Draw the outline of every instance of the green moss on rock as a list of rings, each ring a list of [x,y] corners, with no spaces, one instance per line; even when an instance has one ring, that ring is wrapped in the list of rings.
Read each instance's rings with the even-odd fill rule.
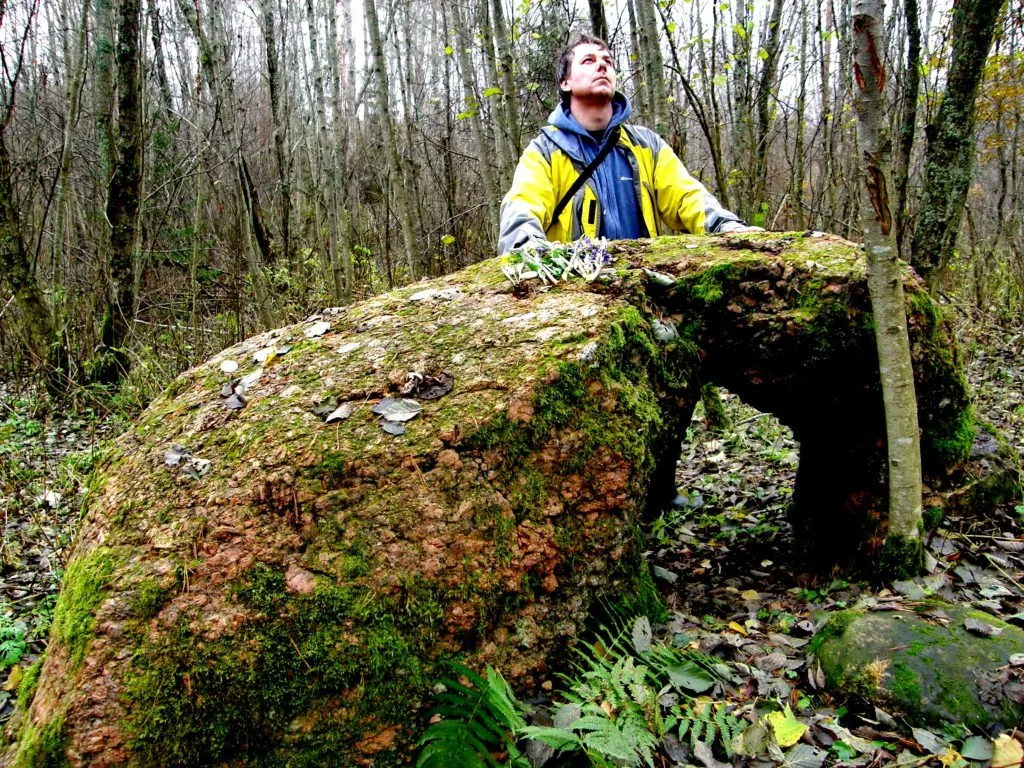
[[[61,594],[54,616],[52,630],[54,639],[66,646],[73,668],[77,668],[83,660],[88,643],[91,639],[96,610],[108,592],[116,561],[113,552],[108,547],[98,547],[84,556],[72,560],[64,576]]]
[[[844,612],[841,619],[830,621],[812,645],[832,691],[839,696],[862,696],[876,704],[897,711],[915,723],[962,723],[983,729],[997,722],[1008,727],[1024,719],[1024,709],[1004,693],[1001,670],[1005,669],[1010,657],[1024,647],[1024,631],[991,616],[959,606],[930,602],[921,609],[941,607],[951,621],[939,626],[916,614],[905,612]],[[1001,630],[992,638],[973,634],[965,628],[965,620],[974,618]]]

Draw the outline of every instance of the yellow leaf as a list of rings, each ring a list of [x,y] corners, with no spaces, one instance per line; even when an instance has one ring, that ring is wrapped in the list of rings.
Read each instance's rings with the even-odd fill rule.
[[[741,598],[746,601],[755,601],[759,599],[759,593],[755,590],[747,590],[741,593]]]
[[[748,634],[747,630],[736,622],[733,621],[728,624],[729,628],[738,633],[745,636]]]
[[[7,679],[1,690],[6,691],[16,691],[20,684],[23,676],[23,670],[20,664],[16,664],[11,669]]]
[[[770,713],[765,718],[775,736],[776,741],[779,746],[784,748],[796,744],[807,730],[807,726],[795,718],[788,704],[783,711]]]
[[[938,758],[941,764],[946,768],[952,768],[956,765],[962,765],[963,759],[959,752],[950,747],[947,747],[946,752],[939,756]]]
[[[1003,733],[996,738],[993,744],[994,748],[994,753],[991,763],[992,768],[1008,768],[1021,765],[1024,760],[1024,749],[1018,741],[1007,733]]]

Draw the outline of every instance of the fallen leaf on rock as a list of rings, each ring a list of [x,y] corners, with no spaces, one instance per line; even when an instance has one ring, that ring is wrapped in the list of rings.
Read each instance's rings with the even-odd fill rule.
[[[238,364],[235,360],[227,359],[221,362],[220,367],[221,372],[229,374],[232,373],[238,369]]]
[[[373,413],[382,416],[387,422],[404,422],[410,420],[419,414],[422,409],[417,401],[404,398],[393,398],[389,397],[383,399],[373,407]]]
[[[256,351],[253,355],[253,361],[260,364],[265,364],[276,354],[277,346],[269,346]]]
[[[362,346],[360,342],[351,342],[344,345],[338,349],[338,354],[342,355],[346,355],[358,349]]]
[[[314,402],[313,412],[314,414],[323,418],[335,411],[339,406],[337,398],[332,396],[320,401]]]
[[[415,372],[407,373],[407,380],[401,389],[403,395],[415,397],[422,400],[430,400],[437,399],[451,392],[455,383],[452,375],[444,370],[435,375],[426,375]]]
[[[210,460],[196,457],[191,457],[189,461],[184,465],[184,473],[193,479],[199,479],[209,473],[212,468],[212,463]]]
[[[191,456],[185,447],[179,446],[173,446],[165,452],[164,457],[165,465],[173,467],[179,465],[182,459]]]
[[[348,419],[358,407],[360,403],[352,402],[344,402],[336,409],[327,415],[324,420],[327,424]]]
[[[323,336],[330,328],[330,323],[326,321],[319,321],[305,328],[303,332],[306,338],[313,338]]]
[[[231,410],[239,410],[244,408],[247,403],[247,401],[244,396],[238,394],[234,394],[225,401],[225,407]]]
[[[964,622],[965,629],[973,634],[986,637],[992,637],[1001,634],[1002,630],[984,621],[973,618],[967,618]]]
[[[381,426],[382,430],[391,435],[398,436],[405,434],[406,430],[402,424],[389,421],[382,421]]]

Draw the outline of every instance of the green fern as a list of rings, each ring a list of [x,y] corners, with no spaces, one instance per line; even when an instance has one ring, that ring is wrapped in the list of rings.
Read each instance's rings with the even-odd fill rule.
[[[433,714],[440,719],[430,725],[419,742],[421,749],[416,768],[529,768],[529,763],[515,747],[515,734],[525,728],[524,708],[515,698],[508,684],[498,672],[488,665],[484,678],[463,665],[453,663],[454,679],[442,680]]]
[[[705,702],[679,707],[676,716],[679,720],[678,736],[680,740],[684,740],[689,732],[691,748],[696,749],[696,745],[701,742],[713,747],[716,740],[721,743],[728,757],[732,758],[734,753],[733,746],[734,741],[746,728],[748,724],[729,713],[726,704],[719,702]]]

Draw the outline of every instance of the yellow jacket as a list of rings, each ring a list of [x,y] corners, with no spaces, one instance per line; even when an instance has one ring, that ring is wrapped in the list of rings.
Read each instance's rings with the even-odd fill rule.
[[[502,202],[498,251],[504,253],[534,241],[568,242],[584,236],[596,239],[600,233],[601,203],[591,177],[553,222],[552,217],[556,204],[572,185],[586,164],[566,152],[556,127],[549,125],[529,145],[520,159],[511,187]],[[741,223],[738,217],[723,208],[701,183],[692,177],[669,146],[652,129],[622,124],[618,144],[627,150],[626,154],[633,171],[634,186],[643,222],[650,236],[675,232],[701,233],[726,231],[732,222]]]

